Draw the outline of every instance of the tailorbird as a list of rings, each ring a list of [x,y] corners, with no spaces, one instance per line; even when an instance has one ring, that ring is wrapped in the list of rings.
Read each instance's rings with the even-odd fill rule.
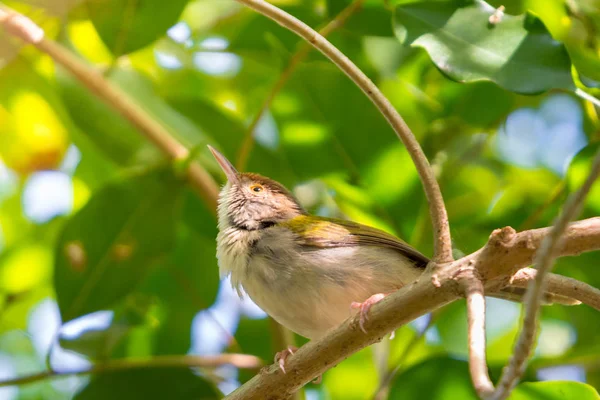
[[[359,308],[359,326],[364,331],[370,307],[385,296],[416,280],[423,272],[430,259],[398,238],[381,230],[345,220],[309,215],[290,192],[278,182],[255,173],[239,173],[221,153],[208,146],[227,177],[227,182],[220,192],[218,207],[218,222],[217,255],[221,277],[230,275],[232,284],[241,297],[244,290],[255,303],[278,322],[294,332],[311,339],[316,339],[349,317],[351,308]],[[519,301],[525,291],[521,288],[507,287],[499,292],[486,295]],[[285,357],[293,351],[289,349],[279,353],[276,358],[284,371]],[[567,304],[579,304],[571,299],[554,296],[551,300]]]

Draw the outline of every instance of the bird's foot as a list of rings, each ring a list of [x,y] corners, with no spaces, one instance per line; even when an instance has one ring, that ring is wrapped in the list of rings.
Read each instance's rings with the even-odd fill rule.
[[[284,374],[286,373],[285,366],[285,362],[288,357],[298,350],[298,348],[294,346],[289,346],[284,350],[276,353],[274,360],[277,363]]]
[[[368,320],[368,313],[372,305],[373,305],[383,299],[387,294],[382,293],[378,293],[371,296],[362,303],[358,302],[351,302],[351,309],[359,309],[359,325],[361,330],[365,333],[368,333],[364,327],[365,322]]]

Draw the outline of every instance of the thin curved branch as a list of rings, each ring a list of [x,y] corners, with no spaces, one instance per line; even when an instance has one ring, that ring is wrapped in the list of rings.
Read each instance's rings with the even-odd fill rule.
[[[157,356],[150,358],[132,358],[116,359],[97,364],[85,369],[69,371],[47,371],[17,378],[0,381],[0,387],[29,384],[38,381],[60,377],[99,374],[118,371],[135,369],[168,368],[185,368],[183,367],[213,368],[225,365],[232,365],[238,368],[245,369],[259,369],[263,364],[262,360],[255,356],[242,354],[236,354],[229,353],[212,356],[184,356],[176,355]]]
[[[439,186],[432,169],[423,151],[415,137],[403,119],[379,89],[354,63],[321,35],[306,24],[277,7],[262,0],[236,0],[278,23],[303,38],[327,57],[351,79],[370,99],[385,117],[404,144],[414,163],[423,185],[426,196],[428,200],[434,235],[435,252],[434,261],[438,263],[449,262],[453,260],[451,239],[447,213]]]
[[[290,59],[286,67],[282,72],[270,91],[253,119],[246,130],[243,142],[239,152],[236,164],[236,168],[240,171],[245,170],[247,162],[254,144],[254,132],[258,124],[276,96],[285,85],[298,65],[306,58],[312,48],[308,43],[303,43],[299,50],[294,53]],[[350,17],[362,7],[364,0],[355,0],[345,8],[318,32],[324,37],[326,37],[336,30],[343,26]]]
[[[369,320],[365,325],[367,333],[362,332],[353,318],[349,319],[320,339],[309,342],[286,360],[286,368],[287,374],[283,374],[276,365],[263,368],[260,373],[227,397],[227,400],[284,399],[299,388],[314,379],[352,354],[380,340],[392,331],[418,317],[460,298],[463,294],[456,280],[458,272],[470,268],[475,268],[482,281],[485,290],[493,290],[509,281],[511,276],[519,270],[532,264],[532,260],[544,237],[550,233],[551,228],[538,229],[517,233],[509,227],[493,231],[486,246],[476,252],[451,263],[441,265],[434,271],[427,269],[417,281],[388,296],[373,306],[370,311]],[[559,256],[567,256],[600,249],[600,216],[573,223],[569,226],[557,251]]]
[[[485,310],[485,301],[484,288],[481,281],[472,269],[464,271],[461,275],[459,282],[465,293],[467,308],[469,369],[472,382],[475,390],[481,399],[485,398],[490,394],[494,392],[494,387],[489,375],[486,357]]]
[[[551,273],[546,276],[545,288],[546,292],[577,300],[599,311],[600,311],[600,290],[588,284],[575,279]],[[527,288],[531,281],[534,280],[538,272],[535,268],[524,268],[516,273],[511,279],[511,285],[516,287]]]
[[[524,300],[525,309],[522,328],[514,349],[513,355],[504,369],[496,389],[490,398],[494,400],[502,400],[506,399],[524,372],[528,360],[533,349],[537,331],[539,312],[545,289],[545,277],[552,269],[558,252],[557,247],[570,221],[578,215],[584,200],[600,173],[600,150],[598,150],[588,176],[580,189],[569,198],[561,214],[557,219],[550,233],[543,241],[539,250],[536,254],[536,260],[537,273],[529,285]]]
[[[3,6],[0,9],[0,22],[6,31],[26,42],[35,46],[41,51],[47,54],[57,63],[66,69],[99,98],[112,107],[135,126],[145,136],[172,159],[186,159],[189,154],[189,150],[175,139],[164,127],[150,116],[125,93],[109,82],[99,73],[81,61],[62,46],[54,41],[44,38],[44,31],[27,17]],[[191,184],[212,212],[216,212],[217,199],[219,190],[217,184],[208,172],[196,162],[191,162],[187,171],[189,180]]]

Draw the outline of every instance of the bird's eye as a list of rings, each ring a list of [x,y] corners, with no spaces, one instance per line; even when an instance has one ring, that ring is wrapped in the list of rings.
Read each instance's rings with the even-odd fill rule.
[[[264,188],[260,185],[252,185],[250,188],[253,192],[258,193],[262,191],[263,189]]]

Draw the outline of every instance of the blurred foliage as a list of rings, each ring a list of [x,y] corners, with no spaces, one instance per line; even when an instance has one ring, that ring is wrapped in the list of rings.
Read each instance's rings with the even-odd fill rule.
[[[175,167],[122,116],[44,55],[1,34],[0,115],[0,380],[53,368],[59,371],[83,369],[88,363],[128,357],[243,352],[271,360],[275,350],[271,323],[247,301],[242,302],[219,279],[215,256],[216,217],[179,178]],[[599,109],[572,94],[576,86],[596,96],[600,93],[600,2],[596,0],[444,0],[440,1],[364,0],[364,5],[328,38],[377,83],[414,131],[437,174],[447,204],[456,252],[467,254],[482,246],[493,229],[508,225],[523,229],[550,225],[567,195],[581,185],[600,138]],[[36,21],[57,40],[126,93],[187,147],[199,150],[196,159],[220,182],[223,176],[204,145],[211,144],[236,161],[249,124],[302,42],[283,27],[230,0],[90,0],[81,2],[7,1]],[[312,50],[273,99],[253,135],[255,143],[246,169],[270,176],[291,188],[308,210],[319,215],[345,217],[392,232],[428,254],[432,252],[431,228],[421,185],[408,154],[382,116],[358,88],[320,54]],[[309,399],[370,399],[389,370],[399,367],[387,391],[389,399],[474,399],[466,363],[466,319],[463,301],[440,310],[432,326],[422,335],[423,319],[397,330],[395,338],[359,352],[324,375],[323,384],[306,386]],[[537,354],[511,399],[599,398],[600,316],[588,307],[544,307]],[[227,367],[205,370],[147,368],[44,381],[0,390],[0,399],[217,398],[251,378],[255,372]],[[498,300],[488,301],[488,358],[495,379],[510,355],[519,322],[519,305]],[[272,0],[276,4],[315,28],[323,26],[350,4],[351,0]],[[597,252],[559,260],[557,271],[600,287]],[[597,182],[587,200],[582,218],[600,214],[600,186]],[[505,16],[494,10],[505,5]]]

